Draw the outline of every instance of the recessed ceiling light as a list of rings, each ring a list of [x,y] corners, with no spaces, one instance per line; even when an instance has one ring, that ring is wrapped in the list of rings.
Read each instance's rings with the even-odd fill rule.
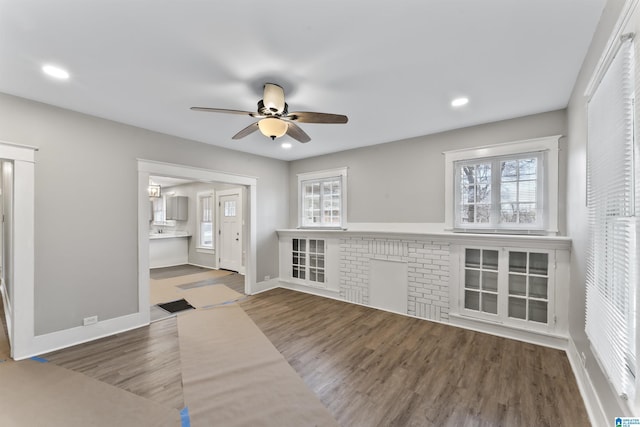
[[[286,149],[290,149],[292,146],[292,144],[287,142],[283,142],[281,145],[282,148]]]
[[[42,67],[42,71],[46,74],[55,78],[60,79],[68,79],[69,77],[69,73],[65,70],[61,68],[55,66],[49,65],[45,65]]]
[[[465,105],[469,102],[469,99],[465,97],[455,98],[451,103],[451,106],[455,107],[459,107]]]

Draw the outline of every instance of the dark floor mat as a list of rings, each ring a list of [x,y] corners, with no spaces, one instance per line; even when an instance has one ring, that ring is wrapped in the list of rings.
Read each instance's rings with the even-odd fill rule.
[[[158,306],[167,311],[171,313],[192,309],[196,308],[191,305],[184,299],[178,300],[166,303],[158,304]]]

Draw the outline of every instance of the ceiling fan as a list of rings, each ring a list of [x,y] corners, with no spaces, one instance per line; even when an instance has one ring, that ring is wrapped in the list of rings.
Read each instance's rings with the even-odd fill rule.
[[[257,112],[201,107],[191,107],[191,110],[198,111],[245,115],[260,119],[240,131],[231,138],[237,140],[245,137],[258,130],[264,135],[273,140],[286,134],[302,143],[310,142],[311,138],[294,122],[305,123],[340,124],[347,123],[348,117],[344,115],[313,112],[288,112],[288,105],[284,100],[284,91],[281,86],[271,83],[265,83],[263,99],[258,102]]]

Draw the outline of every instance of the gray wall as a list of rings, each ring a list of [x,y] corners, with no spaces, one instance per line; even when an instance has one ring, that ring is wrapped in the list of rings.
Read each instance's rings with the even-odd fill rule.
[[[591,351],[585,332],[585,279],[587,266],[588,228],[588,214],[586,206],[586,169],[587,123],[586,100],[583,94],[611,33],[625,0],[609,0],[606,6],[579,75],[568,106],[568,148],[567,217],[568,233],[572,240],[571,274],[569,312],[570,332],[578,350],[587,356],[586,369],[598,392],[610,421],[616,416],[624,414],[619,408],[620,402],[610,387]]]
[[[561,110],[455,130],[436,134],[290,162],[289,188],[291,200],[289,213],[290,227],[296,227],[298,215],[297,174],[348,166],[348,222],[355,223],[433,223],[444,222],[444,151],[561,134],[566,135],[566,110]],[[566,159],[561,150],[560,163],[560,201],[564,200],[564,174]],[[564,232],[564,208],[561,203],[560,231]],[[562,138],[561,148],[565,145]]]
[[[81,326],[83,317],[95,315],[104,320],[136,312],[138,287],[137,238],[137,158],[180,164],[257,177],[257,277],[277,276],[278,266],[276,229],[287,226],[287,203],[288,167],[286,162],[255,156],[182,139],[89,116],[0,93],[0,140],[40,147],[36,157],[35,196],[35,323],[36,335]]]

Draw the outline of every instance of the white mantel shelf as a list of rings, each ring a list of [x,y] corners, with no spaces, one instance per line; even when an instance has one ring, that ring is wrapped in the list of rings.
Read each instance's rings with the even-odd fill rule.
[[[299,236],[303,235],[308,236],[340,238],[362,237],[392,239],[441,241],[450,243],[479,244],[499,244],[505,246],[557,249],[570,250],[572,238],[561,236],[523,235],[509,234],[489,234],[467,233],[457,233],[445,231],[428,231],[401,229],[388,230],[380,229],[303,229],[277,229],[278,237]]]

